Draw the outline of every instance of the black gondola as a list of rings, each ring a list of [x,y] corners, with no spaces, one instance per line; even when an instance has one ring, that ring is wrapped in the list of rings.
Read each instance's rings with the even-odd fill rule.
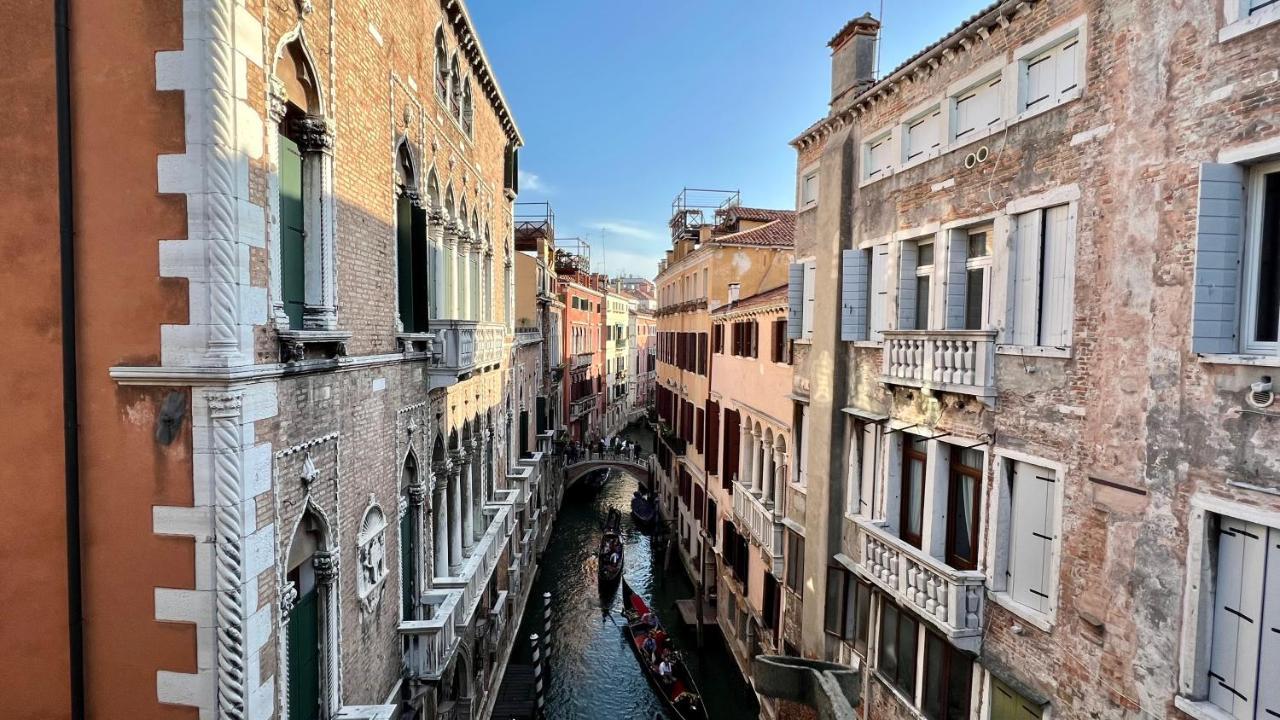
[[[660,621],[641,597],[633,591],[624,578],[622,582],[623,596],[623,611],[627,622],[624,632],[643,670],[669,712],[679,720],[705,720],[708,716],[693,679],[679,652],[671,647],[669,639]],[[660,671],[660,663],[664,657],[670,665],[670,674],[664,678]],[[652,650],[645,647],[647,639],[652,636],[654,640]]]
[[[610,475],[611,468],[601,468],[591,471],[580,480],[580,483],[585,490],[589,492],[594,492],[598,491],[604,486]]]
[[[624,558],[623,545],[621,537],[621,515],[617,509],[609,508],[605,521],[602,527],[602,535],[598,552],[598,567],[599,579],[602,584],[616,582],[621,576],[623,568]]]
[[[651,529],[656,521],[658,513],[655,498],[643,490],[636,490],[631,501],[631,512],[637,523],[645,529]]]

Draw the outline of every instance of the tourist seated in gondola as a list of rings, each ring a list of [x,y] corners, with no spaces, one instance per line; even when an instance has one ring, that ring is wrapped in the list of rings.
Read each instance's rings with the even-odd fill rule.
[[[663,684],[668,686],[674,682],[673,669],[671,661],[666,657],[664,657],[658,666],[659,678]]]
[[[652,628],[659,627],[655,616],[651,612],[647,612],[642,615],[641,622],[647,625]]]
[[[648,655],[650,664],[655,663],[657,658],[657,643],[652,634],[647,634],[642,646]]]

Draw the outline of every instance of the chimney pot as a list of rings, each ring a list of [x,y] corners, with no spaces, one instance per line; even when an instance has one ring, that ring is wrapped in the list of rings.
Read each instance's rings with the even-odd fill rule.
[[[832,51],[832,70],[831,74],[832,92],[831,103],[833,107],[841,98],[854,96],[875,82],[876,47],[881,26],[877,19],[867,13],[846,23],[828,44]]]
[[[730,283],[728,286],[728,302],[731,304],[738,302],[740,294],[740,283]]]

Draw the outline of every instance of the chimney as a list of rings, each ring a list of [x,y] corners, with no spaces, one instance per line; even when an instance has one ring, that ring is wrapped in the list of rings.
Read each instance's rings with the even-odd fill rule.
[[[740,283],[730,283],[728,286],[728,301],[730,305],[738,302],[740,294]]]
[[[868,12],[846,24],[828,44],[832,51],[832,70],[831,74],[832,92],[831,102],[833,106],[842,98],[852,98],[875,82],[876,47],[881,23]]]

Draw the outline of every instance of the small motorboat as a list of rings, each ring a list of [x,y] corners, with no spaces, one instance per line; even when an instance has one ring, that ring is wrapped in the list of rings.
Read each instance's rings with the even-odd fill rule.
[[[637,489],[633,495],[631,502],[631,512],[637,523],[645,529],[651,529],[656,521],[658,514],[655,498],[645,491]]]
[[[669,712],[679,720],[705,720],[708,716],[704,705],[691,675],[679,651],[673,648],[661,622],[641,597],[633,591],[624,578],[622,582],[623,598],[623,612],[627,622],[624,632],[643,670]],[[663,661],[669,666],[669,672],[662,673]],[[645,648],[649,639],[654,640],[650,648]]]
[[[624,561],[624,551],[621,535],[621,514],[616,508],[610,508],[602,528],[602,535],[598,552],[598,568],[599,580],[602,585],[616,583],[622,574]]]

